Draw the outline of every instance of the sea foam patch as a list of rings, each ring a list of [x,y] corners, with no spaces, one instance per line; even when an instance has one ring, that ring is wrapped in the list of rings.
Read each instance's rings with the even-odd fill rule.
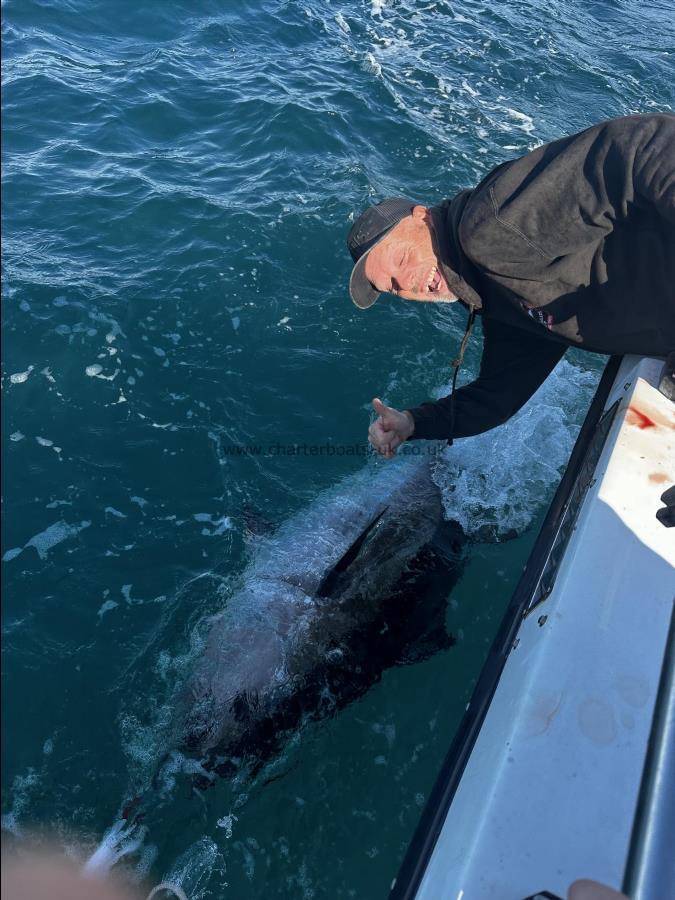
[[[18,556],[29,547],[35,548],[41,560],[45,560],[50,550],[62,542],[74,536],[91,525],[91,521],[82,521],[76,524],[68,524],[64,520],[60,520],[34,536],[22,547],[14,548],[5,553],[2,558],[3,562],[10,561]]]
[[[459,440],[444,451],[434,476],[441,489],[446,517],[459,521],[468,535],[479,536],[487,534],[494,538],[524,531],[551,497],[569,457],[586,408],[590,403],[599,373],[580,369],[564,359],[525,406],[505,424],[483,434]]]

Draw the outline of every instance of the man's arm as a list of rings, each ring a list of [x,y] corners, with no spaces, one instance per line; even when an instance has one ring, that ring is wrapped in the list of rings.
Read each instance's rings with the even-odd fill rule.
[[[476,381],[455,391],[454,400],[454,429],[452,429],[450,396],[435,402],[428,402],[408,410],[414,421],[414,431],[408,439],[445,439],[466,437],[487,431],[505,422],[521,408],[548,376],[565,353],[566,345],[484,317],[483,322],[484,345],[479,375]]]

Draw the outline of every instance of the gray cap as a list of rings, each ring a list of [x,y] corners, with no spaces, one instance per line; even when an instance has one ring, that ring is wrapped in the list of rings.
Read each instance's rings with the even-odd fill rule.
[[[350,279],[349,287],[351,298],[355,305],[363,310],[372,306],[380,295],[367,278],[365,274],[365,266],[368,253],[401,221],[410,215],[417,202],[404,198],[388,198],[374,206],[369,207],[356,221],[350,230],[346,244],[355,263]]]

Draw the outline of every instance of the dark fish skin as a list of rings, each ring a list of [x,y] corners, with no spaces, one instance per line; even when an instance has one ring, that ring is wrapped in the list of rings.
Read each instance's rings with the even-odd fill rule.
[[[225,612],[214,617],[202,655],[178,702],[176,744],[183,752],[199,757],[206,769],[227,777],[243,767],[253,774],[279,751],[288,735],[307,722],[329,717],[364,694],[389,667],[421,661],[455,643],[445,628],[447,599],[461,571],[466,541],[460,525],[443,520],[440,492],[431,477],[432,458],[408,461],[389,482],[383,469],[358,496],[318,498],[307,512],[273,536],[264,562],[254,559],[244,575],[242,589],[233,595]]]

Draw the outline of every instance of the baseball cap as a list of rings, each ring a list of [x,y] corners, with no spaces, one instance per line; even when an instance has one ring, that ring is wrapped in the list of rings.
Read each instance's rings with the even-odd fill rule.
[[[351,298],[355,305],[362,309],[368,308],[375,303],[380,294],[369,281],[365,274],[365,265],[368,254],[399,222],[411,214],[413,207],[419,205],[414,201],[403,198],[388,198],[370,207],[356,220],[349,233],[347,240],[347,245],[355,264],[350,277],[349,287]]]

